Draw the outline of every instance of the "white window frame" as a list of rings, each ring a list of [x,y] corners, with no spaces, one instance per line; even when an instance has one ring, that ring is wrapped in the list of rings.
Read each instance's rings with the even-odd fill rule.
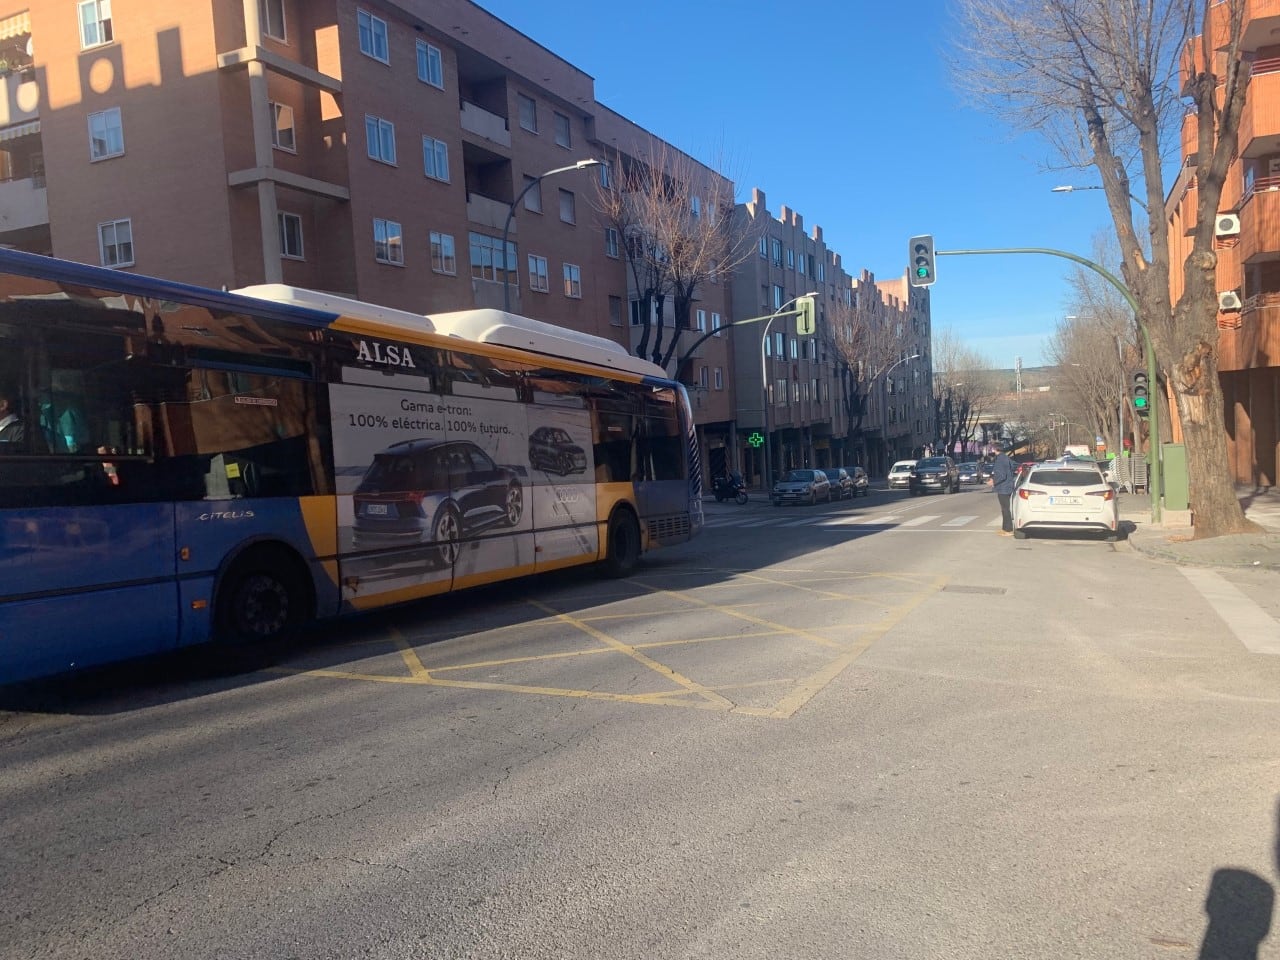
[[[521,129],[536,134],[538,133],[537,108],[537,102],[533,97],[520,93],[516,93],[517,101],[518,122]],[[529,109],[529,122],[526,124],[525,108],[527,104]]]
[[[695,311],[695,329],[699,332],[706,332],[707,310],[700,308]]]
[[[795,252],[793,248],[787,247],[785,251],[786,263],[788,269],[795,269]]]
[[[264,35],[281,42],[287,42],[287,33],[283,0],[259,0],[259,8],[260,26]],[[278,12],[279,34],[272,32],[272,12]]]
[[[103,267],[118,268],[133,266],[136,262],[136,253],[133,241],[131,219],[126,218],[117,220],[99,223],[97,227],[99,245],[100,263]],[[128,250],[128,259],[118,259],[113,262],[108,262],[107,251],[108,247],[116,251],[117,258],[121,248],[127,244]],[[128,233],[128,239],[124,241],[119,241],[119,233],[122,225]],[[108,243],[107,233],[108,229],[111,233],[111,239]]]
[[[404,258],[403,231],[400,222],[378,218],[373,218],[375,260],[380,263],[404,267]]]
[[[714,370],[714,388],[719,391],[724,389],[724,385],[723,368],[717,366]]]
[[[711,312],[711,327],[715,337],[721,337],[722,325],[722,321],[721,314],[717,312]]]
[[[272,116],[272,147],[293,154],[297,154],[296,141],[296,133],[293,108],[289,105],[272,101],[268,103]],[[288,144],[281,137],[281,130],[286,130],[288,134]],[[288,120],[287,125],[282,122],[287,113]]]
[[[559,204],[560,220],[565,223],[576,224],[576,199],[573,192],[561,188],[559,191]],[[567,210],[568,216],[566,216],[566,199],[567,201]]]
[[[106,110],[90,113],[88,117],[90,156],[91,163],[124,155],[125,151],[120,107],[114,107]],[[110,136],[113,131],[118,134],[119,148],[112,150]],[[100,139],[104,146],[103,153],[95,153],[95,145]],[[100,130],[95,130],[95,120],[100,120]],[[110,121],[114,117],[114,126]],[[100,131],[101,137],[96,136]]]
[[[563,264],[564,290],[566,298],[577,299],[582,299],[581,276],[581,267],[567,262]]]
[[[430,231],[429,236],[433,272],[456,277],[457,271],[456,246],[454,236],[436,231]]]
[[[771,257],[772,262],[777,266],[781,266],[782,262],[782,245],[780,240],[774,239],[770,239]]]
[[[555,134],[554,139],[556,144],[562,147],[568,148],[572,148],[572,121],[569,116],[553,111]]]
[[[112,25],[111,0],[82,0],[77,5],[77,19],[82,49],[89,49],[112,43],[114,35]],[[89,28],[93,33],[93,40],[89,35]],[[86,19],[87,12],[92,19]]]
[[[419,81],[443,90],[444,86],[442,53],[440,49],[424,40],[418,39],[416,44],[417,73]]]
[[[618,230],[612,227],[607,227],[605,230],[605,252],[607,256],[613,259],[619,259],[620,255],[620,242]]]
[[[709,389],[709,384],[710,380],[709,373],[709,368],[705,365],[701,365],[699,368],[699,386],[704,390]]]
[[[424,135],[422,139],[423,147],[424,173],[426,177],[443,182],[450,182],[448,151],[447,142]]]
[[[775,284],[771,285],[773,297],[773,310],[781,310],[782,306],[785,301],[785,292],[781,285]]]
[[[528,258],[528,269],[530,288],[533,292],[549,293],[549,271],[547,258],[529,253]]]
[[[305,260],[305,246],[302,220],[299,215],[283,211],[278,211],[277,216],[280,240],[281,259]],[[298,251],[294,253],[289,251],[287,224],[295,223],[298,246]]]
[[[518,284],[517,249],[515,244],[508,240],[504,249],[499,238],[475,231],[468,233],[471,276],[475,279],[499,283],[504,283],[504,277],[509,277],[509,283]],[[477,251],[481,255],[478,263],[476,258]],[[504,261],[500,265],[498,259]],[[485,263],[486,255],[489,261]]]
[[[611,188],[611,182],[610,163],[602,161],[598,168],[599,183],[602,188],[607,189]]]
[[[396,167],[395,129],[393,123],[377,116],[365,114],[365,123],[368,157],[375,161]],[[384,152],[390,153],[390,157],[383,156]],[[389,151],[385,149],[389,143]],[[373,130],[369,130],[372,124]]]
[[[690,208],[691,216],[695,219],[699,219],[701,216],[701,198],[695,195],[691,197]]]
[[[357,8],[358,43],[360,51],[370,58],[389,65],[389,39],[387,22],[365,10]],[[366,49],[366,33],[369,41]],[[381,43],[381,49],[379,52],[379,39]]]

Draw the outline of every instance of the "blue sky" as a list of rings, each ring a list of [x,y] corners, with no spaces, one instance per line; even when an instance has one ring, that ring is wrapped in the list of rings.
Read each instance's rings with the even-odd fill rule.
[[[1098,183],[1090,173],[1050,172],[1056,160],[1047,144],[1032,136],[1017,138],[995,119],[963,104],[950,79],[941,53],[953,23],[945,0],[898,3],[852,0],[807,6],[755,0],[653,0],[609,14],[589,0],[480,0],[480,5],[594,78],[597,100],[706,163],[724,157],[724,172],[734,177],[740,202],[760,186],[775,217],[783,204],[802,215],[807,230],[818,224],[850,273],[869,268],[879,278],[902,275],[910,236],[932,232],[938,250],[1049,246],[1089,257],[1094,234],[1110,225],[1102,191],[1054,194],[1053,185]],[[1018,355],[1026,367],[1041,364],[1044,339],[1069,310],[1066,279],[1074,264],[1059,257],[1021,256],[940,256],[931,300],[935,331],[947,327],[998,367],[1012,367]]]

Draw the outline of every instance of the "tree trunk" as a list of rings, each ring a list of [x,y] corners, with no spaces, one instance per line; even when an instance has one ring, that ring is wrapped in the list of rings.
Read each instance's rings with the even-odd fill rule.
[[[1229,466],[1220,390],[1199,388],[1210,377],[1216,384],[1217,376],[1215,349],[1204,343],[1200,349],[1184,356],[1177,365],[1172,379],[1184,438],[1190,478],[1190,502],[1193,510],[1195,539],[1202,539],[1224,535],[1261,531],[1258,525],[1246,519],[1235,492],[1233,479]]]

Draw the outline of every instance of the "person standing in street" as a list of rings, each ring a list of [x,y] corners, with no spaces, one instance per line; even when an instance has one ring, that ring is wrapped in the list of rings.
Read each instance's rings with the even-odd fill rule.
[[[1014,488],[1016,469],[1008,454],[1010,452],[1007,447],[998,454],[992,466],[992,474],[989,482],[997,496],[1000,505],[1002,517],[1002,528],[999,532],[1001,536],[1012,536],[1014,527],[1011,514],[1010,501]]]

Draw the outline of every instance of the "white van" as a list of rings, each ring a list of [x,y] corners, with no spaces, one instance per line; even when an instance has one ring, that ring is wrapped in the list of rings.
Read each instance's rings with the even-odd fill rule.
[[[889,489],[898,488],[909,488],[911,472],[917,463],[916,459],[899,461],[894,463],[888,474],[888,485]]]

